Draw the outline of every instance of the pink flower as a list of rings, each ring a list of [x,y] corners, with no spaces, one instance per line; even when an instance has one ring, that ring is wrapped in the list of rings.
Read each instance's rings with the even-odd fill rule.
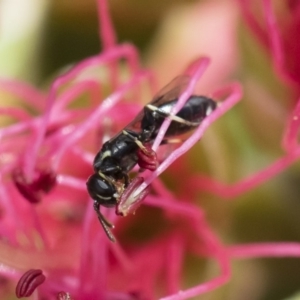
[[[280,9],[276,10],[275,7],[275,1],[267,0],[259,1],[239,0],[245,20],[258,39],[268,50],[272,58],[275,70],[281,78],[299,90],[300,74],[300,63],[298,58],[300,53],[300,47],[297,39],[300,23],[300,14],[299,3],[296,1],[286,1],[286,3],[281,3]]]
[[[143,172],[144,180],[138,181],[132,190],[125,189],[122,212],[127,212],[135,204],[134,200],[150,186],[151,191],[135,215],[122,218],[116,215],[114,210],[102,209],[106,217],[114,223],[117,243],[113,243],[108,240],[98,221],[86,189],[86,180],[93,172],[92,165],[95,154],[105,141],[124,128],[142,108],[142,91],[148,89],[154,94],[156,86],[153,74],[139,66],[139,59],[136,49],[130,44],[117,44],[105,1],[97,0],[103,48],[103,52],[80,62],[55,79],[45,94],[33,87],[13,80],[0,80],[0,89],[21,98],[21,107],[0,108],[1,114],[13,120],[0,130],[1,141],[0,150],[1,175],[0,190],[2,211],[1,224],[0,258],[2,263],[1,276],[15,283],[17,297],[33,295],[33,299],[108,299],[115,300],[154,299],[174,300],[191,298],[214,290],[230,281],[232,273],[231,264],[233,259],[263,257],[300,256],[300,243],[275,243],[240,245],[226,245],[211,227],[202,209],[193,202],[192,194],[205,191],[223,198],[233,198],[252,190],[278,174],[299,158],[300,150],[296,139],[299,126],[299,105],[294,109],[293,114],[286,122],[286,129],[282,138],[285,154],[269,166],[234,184],[230,185],[204,175],[191,174],[184,163],[178,163],[176,182],[180,193],[170,192],[158,176],[169,169],[174,162],[197,143],[207,128],[228,111],[241,99],[242,91],[239,83],[231,83],[210,91],[210,96],[218,102],[218,106],[185,141],[160,163],[156,170]],[[183,287],[185,260],[188,255],[214,260],[218,266],[219,273],[203,282],[199,279],[193,286]],[[195,90],[198,81],[209,66],[210,59],[199,55],[195,61],[186,67],[185,73],[191,78],[180,95],[173,111],[175,115]],[[159,146],[171,121],[166,118],[151,148],[159,153]],[[81,97],[85,99],[83,107],[78,107],[76,101]],[[219,77],[218,81],[231,72],[230,68]],[[106,75],[99,78],[100,71]]]

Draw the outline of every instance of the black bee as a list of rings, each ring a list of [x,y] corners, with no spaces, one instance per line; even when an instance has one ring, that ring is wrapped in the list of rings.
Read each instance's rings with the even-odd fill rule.
[[[110,240],[114,241],[114,237],[108,228],[114,227],[104,217],[100,212],[100,205],[107,207],[113,207],[117,205],[121,195],[128,186],[130,182],[128,174],[134,167],[137,163],[143,169],[155,170],[158,165],[157,157],[155,152],[150,148],[154,141],[162,124],[166,118],[171,118],[171,122],[162,142],[162,144],[167,144],[169,138],[185,133],[198,127],[202,120],[210,114],[216,107],[216,102],[204,96],[191,95],[185,104],[176,115],[171,115],[171,110],[176,104],[181,93],[187,85],[189,81],[188,76],[180,76],[175,79],[158,93],[150,103],[146,105],[136,118],[119,133],[111,139],[105,143],[94,159],[93,166],[95,173],[88,178],[87,183],[87,188],[90,195],[94,200],[94,208],[98,216],[98,218]]]

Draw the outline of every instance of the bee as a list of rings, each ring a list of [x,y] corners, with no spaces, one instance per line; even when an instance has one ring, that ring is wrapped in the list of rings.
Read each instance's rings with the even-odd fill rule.
[[[178,101],[180,95],[187,85],[189,81],[188,76],[179,76],[172,81],[157,94],[150,103],[146,105],[133,121],[129,124],[120,132],[111,139],[104,143],[102,147],[95,157],[93,164],[94,174],[89,177],[87,181],[87,189],[89,194],[94,201],[94,209],[103,228],[111,241],[115,240],[110,230],[114,226],[100,213],[100,206],[109,207],[114,207],[118,205],[121,196],[130,184],[129,173],[136,165],[143,169],[154,171],[158,165],[158,161],[156,153],[151,147],[162,125],[166,118],[170,118],[171,122],[165,134],[164,139],[161,144],[168,144],[169,139],[188,132],[198,127],[202,120],[208,116],[217,106],[216,102],[206,96],[191,95],[183,106],[176,115],[172,115],[171,111]]]

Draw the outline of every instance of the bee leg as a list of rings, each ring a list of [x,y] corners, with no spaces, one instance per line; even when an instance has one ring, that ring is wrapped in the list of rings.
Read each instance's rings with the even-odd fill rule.
[[[124,180],[124,184],[125,188],[130,184],[129,177],[127,173],[122,173]]]
[[[114,225],[112,224],[101,214],[100,209],[100,204],[96,201],[94,201],[94,205],[93,206],[96,213],[97,213],[98,219],[104,230],[104,231],[109,239],[110,241],[114,242],[116,241],[114,236],[111,231],[110,228],[114,228]]]
[[[123,134],[125,135],[133,141],[141,150],[146,152],[147,150],[146,146],[142,143],[140,139],[134,136],[129,132],[127,130],[123,130]]]
[[[140,193],[141,194],[135,195],[134,193],[139,186],[144,182],[144,178],[142,177],[137,177],[133,179],[129,185],[122,194],[117,205],[116,206],[116,214],[121,216],[125,216],[129,213],[134,213],[135,211],[142,202],[142,201],[149,193],[149,187],[148,187]]]

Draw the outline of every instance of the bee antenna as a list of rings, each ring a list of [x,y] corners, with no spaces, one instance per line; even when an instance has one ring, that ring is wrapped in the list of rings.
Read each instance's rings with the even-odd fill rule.
[[[94,209],[97,214],[99,220],[106,234],[110,241],[115,242],[116,240],[110,229],[110,228],[114,228],[114,225],[109,222],[103,215],[100,211],[100,205],[95,199],[94,204]]]

